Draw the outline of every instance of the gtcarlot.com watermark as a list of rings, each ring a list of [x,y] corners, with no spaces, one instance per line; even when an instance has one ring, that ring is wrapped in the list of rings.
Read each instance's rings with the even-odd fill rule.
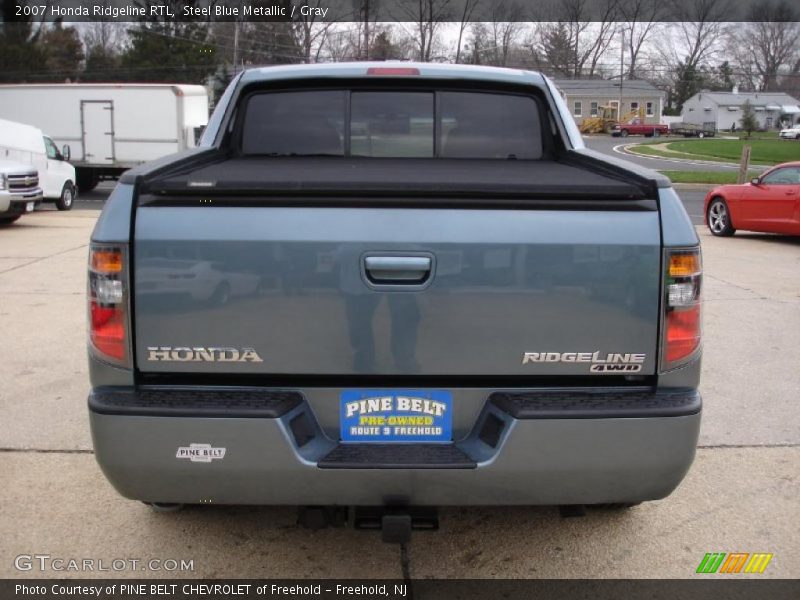
[[[116,558],[108,559],[92,558],[56,557],[46,554],[22,554],[15,557],[14,566],[19,571],[58,572],[109,572],[132,571],[173,572],[194,572],[194,559],[162,559]]]

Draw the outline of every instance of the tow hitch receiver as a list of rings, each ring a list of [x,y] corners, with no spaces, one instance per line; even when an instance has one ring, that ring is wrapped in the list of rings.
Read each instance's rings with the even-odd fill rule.
[[[438,510],[434,507],[355,507],[353,524],[354,528],[372,530],[380,529],[382,533],[382,541],[389,543],[407,543],[410,539],[412,530],[426,530],[433,531],[439,529]]]

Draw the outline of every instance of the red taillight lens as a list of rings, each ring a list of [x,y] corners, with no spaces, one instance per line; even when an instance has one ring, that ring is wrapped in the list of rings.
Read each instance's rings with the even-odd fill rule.
[[[123,309],[116,307],[101,307],[95,300],[90,301],[91,319],[90,338],[93,345],[98,351],[107,356],[122,361],[126,358],[126,335]]]
[[[672,310],[667,314],[666,331],[666,358],[668,362],[678,361],[692,354],[700,344],[700,304],[685,310]]]
[[[124,281],[125,273],[125,254],[121,248],[93,245],[90,251],[89,264],[89,338],[91,347],[99,357],[118,364],[127,365],[128,359],[127,315]]]
[[[669,251],[666,260],[666,273],[664,305],[665,309],[664,343],[663,352],[662,369],[666,370],[678,366],[696,352],[700,346],[702,330],[701,321],[701,292],[702,270],[700,250],[698,249]]]

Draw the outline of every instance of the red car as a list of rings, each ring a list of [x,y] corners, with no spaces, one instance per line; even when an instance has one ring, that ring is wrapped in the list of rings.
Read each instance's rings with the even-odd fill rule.
[[[718,236],[732,236],[737,229],[793,235],[800,235],[800,161],[780,164],[772,168],[750,182],[742,185],[725,185],[713,188],[706,196],[704,207],[705,222],[712,234]]]

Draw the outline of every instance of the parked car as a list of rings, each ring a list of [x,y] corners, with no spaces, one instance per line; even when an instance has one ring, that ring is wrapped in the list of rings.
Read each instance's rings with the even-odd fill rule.
[[[779,133],[779,139],[787,139],[800,140],[800,123],[791,127],[782,129]]]
[[[38,128],[25,124],[0,119],[0,157],[31,165],[37,170],[44,201],[54,202],[59,210],[70,210],[77,194],[75,169],[68,161],[70,152],[69,146],[65,145],[62,152],[58,150],[51,138],[44,135]]]
[[[698,237],[669,179],[649,169],[587,149],[566,104],[549,78],[530,71],[459,65],[364,62],[249,69],[236,77],[221,98],[198,148],[123,173],[92,235],[89,266],[89,412],[96,461],[119,493],[165,511],[183,503],[305,505],[302,523],[322,524],[345,508],[355,527],[381,526],[386,540],[404,541],[414,526],[434,526],[436,505],[627,505],[666,497],[683,480],[694,458],[701,417],[701,263]],[[201,272],[218,282],[237,272],[260,282],[259,293],[220,301],[152,302],[161,292],[188,291]],[[201,300],[214,288],[197,284]]]
[[[709,192],[705,199],[705,222],[712,234],[719,236],[732,236],[737,229],[753,231],[794,235],[800,235],[800,161],[780,164],[742,185],[725,185],[716,187]]]
[[[642,135],[646,137],[657,137],[668,134],[670,130],[668,125],[660,124],[646,123],[644,119],[636,118],[629,122],[615,125],[610,134],[615,137],[626,137],[630,135]]]
[[[42,198],[42,191],[39,185],[39,178],[36,169],[29,165],[19,162],[0,159],[0,224],[10,224],[17,220],[21,215],[33,211]]]

